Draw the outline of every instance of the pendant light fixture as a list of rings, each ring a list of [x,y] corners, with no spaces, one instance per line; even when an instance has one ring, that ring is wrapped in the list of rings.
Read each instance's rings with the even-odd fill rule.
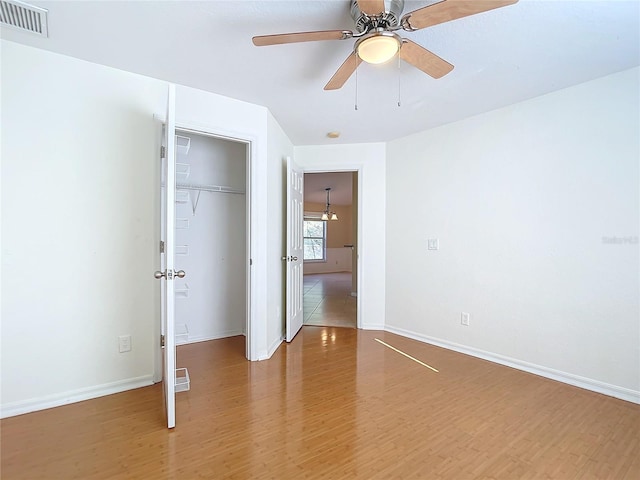
[[[338,218],[335,212],[330,212],[330,196],[331,187],[324,188],[326,189],[327,195],[326,208],[322,215],[321,220],[325,221],[332,220],[338,220]]]

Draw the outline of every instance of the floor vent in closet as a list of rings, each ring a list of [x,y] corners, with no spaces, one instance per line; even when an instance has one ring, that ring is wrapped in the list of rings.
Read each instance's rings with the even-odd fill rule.
[[[31,32],[48,38],[47,17],[48,11],[44,9],[14,0],[0,0],[0,24]]]

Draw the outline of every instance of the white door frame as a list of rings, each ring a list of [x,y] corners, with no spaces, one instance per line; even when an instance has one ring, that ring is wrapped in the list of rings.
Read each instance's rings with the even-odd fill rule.
[[[357,321],[356,325],[358,329],[362,329],[362,323],[361,314],[362,310],[361,306],[363,302],[362,276],[361,272],[362,268],[361,256],[363,251],[364,240],[362,234],[362,214],[363,168],[363,164],[345,164],[339,166],[325,167],[309,167],[301,165],[304,173],[323,173],[346,172],[357,172],[358,176],[358,188],[357,211],[358,218],[357,227],[357,242],[356,246],[357,264],[357,295],[356,299],[357,311]]]
[[[255,305],[256,297],[254,293],[257,287],[256,275],[252,275],[252,265],[257,249],[257,219],[253,213],[257,211],[256,204],[256,196],[252,194],[255,188],[256,179],[252,172],[257,171],[257,160],[256,137],[196,123],[176,120],[175,129],[179,130],[245,144],[247,152],[246,157],[246,174],[245,191],[246,213],[246,308],[247,309],[245,327],[245,355],[248,360],[259,360],[256,333],[258,322],[256,318],[258,310]],[[162,356],[156,352],[154,378],[158,381],[162,376]],[[157,329],[155,339],[160,339],[160,323],[156,321]],[[155,117],[163,122],[166,120],[157,114]]]

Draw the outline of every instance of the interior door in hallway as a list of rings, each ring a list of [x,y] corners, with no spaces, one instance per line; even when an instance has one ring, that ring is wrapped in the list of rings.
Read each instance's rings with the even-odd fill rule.
[[[283,260],[287,261],[286,276],[286,341],[291,342],[303,325],[303,226],[304,204],[303,198],[304,188],[304,171],[291,158],[287,156],[287,250]]]

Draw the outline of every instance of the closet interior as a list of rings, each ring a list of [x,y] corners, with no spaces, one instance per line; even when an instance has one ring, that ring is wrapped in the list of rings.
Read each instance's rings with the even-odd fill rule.
[[[247,244],[247,202],[246,198],[248,146],[242,143],[190,131],[176,130],[176,188],[175,261],[176,269],[186,271],[185,278],[175,278],[175,328],[177,345],[246,334],[248,249]],[[178,369],[176,373],[176,391],[189,390],[189,381],[187,369]]]

